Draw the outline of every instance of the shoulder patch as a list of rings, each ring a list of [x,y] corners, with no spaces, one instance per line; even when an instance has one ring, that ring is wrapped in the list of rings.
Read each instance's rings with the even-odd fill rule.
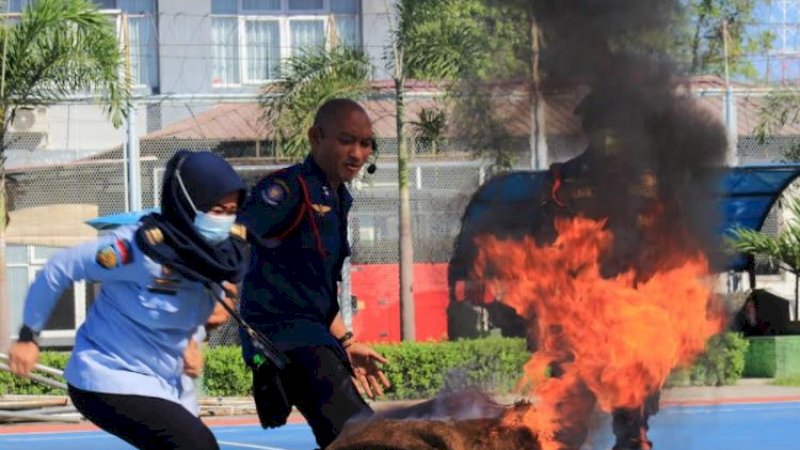
[[[243,224],[237,223],[235,223],[231,228],[230,234],[243,240],[247,240],[247,232],[246,228]]]
[[[286,182],[280,179],[274,179],[269,182],[262,191],[261,194],[262,200],[270,206],[276,206],[285,200],[286,196],[291,192]]]
[[[163,242],[164,238],[163,233],[158,227],[154,227],[144,230],[144,235],[147,241],[151,245],[157,245]]]
[[[133,260],[129,241],[122,239],[118,239],[111,244],[110,244],[99,249],[96,255],[96,262],[102,267],[109,269],[113,269],[128,264]]]

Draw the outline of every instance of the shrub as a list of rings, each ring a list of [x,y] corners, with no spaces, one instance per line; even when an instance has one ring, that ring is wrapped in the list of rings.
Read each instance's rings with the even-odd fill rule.
[[[444,342],[431,342],[388,344],[376,344],[375,349],[390,360],[384,368],[392,386],[386,393],[386,399],[411,399],[428,397],[440,392],[472,387],[494,393],[507,393],[513,391],[521,377],[524,365],[530,356],[523,338],[488,337],[479,339]],[[667,386],[700,385],[719,385],[735,383],[742,374],[748,342],[737,334],[725,333],[711,339],[707,346],[707,352],[698,359],[693,366],[675,371],[668,380]],[[250,396],[252,375],[242,360],[240,347],[220,347],[204,348],[205,369],[201,383],[203,393],[208,396]],[[14,377],[7,372],[0,372],[0,392],[18,394],[64,394],[64,392]],[[47,365],[63,369],[68,357],[66,353],[42,352],[41,361]]]
[[[530,355],[526,350],[524,339],[490,337],[481,339],[446,342],[405,343],[399,344],[380,344],[375,346],[376,350],[381,353],[391,362],[384,368],[392,386],[387,392],[387,398],[396,399],[424,398],[445,390],[453,390],[470,387],[476,387],[489,392],[504,393],[512,390],[522,374],[522,367]]]
[[[717,386],[734,384],[741,378],[745,365],[745,356],[749,342],[737,333],[726,332],[712,337],[706,345],[706,352],[698,357],[691,367],[675,369],[666,382],[666,387],[685,386]]]
[[[208,396],[247,396],[251,394],[252,376],[251,370],[246,366],[242,357],[240,347],[224,346],[204,348],[204,369],[202,379],[202,385],[203,393]]]

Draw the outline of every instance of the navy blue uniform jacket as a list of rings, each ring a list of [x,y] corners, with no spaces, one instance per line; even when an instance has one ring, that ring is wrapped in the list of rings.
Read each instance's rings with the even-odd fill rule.
[[[248,323],[274,341],[280,350],[287,350],[304,346],[330,345],[340,347],[329,331],[330,324],[338,312],[337,287],[343,262],[350,252],[347,236],[347,216],[353,200],[344,184],[336,192],[332,192],[324,173],[310,156],[304,162],[269,175],[260,181],[253,189],[241,212],[239,221],[247,227],[252,245],[249,269],[243,283],[241,306],[242,316]],[[243,339],[243,355],[248,362],[252,361],[252,347],[247,339]]]

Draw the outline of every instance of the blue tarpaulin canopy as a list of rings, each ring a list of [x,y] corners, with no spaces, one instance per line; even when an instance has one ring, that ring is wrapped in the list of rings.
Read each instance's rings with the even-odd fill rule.
[[[728,169],[721,181],[720,199],[723,219],[721,234],[726,234],[738,227],[760,230],[770,210],[785,189],[800,173],[800,164],[792,163],[744,166]],[[744,255],[736,255],[729,260],[727,266],[729,270],[741,271],[748,268],[748,258]]]
[[[85,223],[99,230],[109,230],[124,225],[136,224],[141,217],[152,212],[158,212],[161,208],[151,208],[143,210],[118,213],[102,216],[88,220]]]
[[[721,238],[736,227],[760,230],[772,206],[784,190],[800,173],[800,164],[786,163],[745,166],[723,169],[719,183],[719,203],[722,219],[719,234]],[[475,194],[465,212],[463,226],[478,219],[489,211],[491,205],[497,202],[511,203],[522,202],[532,202],[541,197],[541,189],[545,188],[547,181],[546,172],[519,171],[492,178]],[[743,255],[735,255],[727,263],[726,269],[739,271],[747,269],[747,258]]]

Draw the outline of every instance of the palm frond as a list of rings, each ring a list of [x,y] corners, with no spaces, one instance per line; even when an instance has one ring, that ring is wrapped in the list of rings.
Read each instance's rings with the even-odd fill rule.
[[[263,111],[261,119],[273,133],[273,137],[279,141],[283,154],[290,157],[299,157],[307,151],[305,133],[312,124],[315,112],[321,104],[330,99],[339,97],[350,98],[360,98],[369,90],[368,80],[371,70],[368,57],[362,50],[341,46],[328,51],[324,50],[313,50],[288,59],[282,68],[282,77],[278,82],[267,84],[263,89],[258,101]]]
[[[123,60],[115,29],[109,17],[100,13],[95,5],[87,0],[38,0],[30,3],[22,15],[19,23],[4,30],[8,35],[0,44],[6,42],[4,67],[5,73],[5,85],[0,102],[10,108],[19,105],[44,105],[51,104],[77,92],[93,92],[99,94],[114,125],[121,125],[130,101],[129,83],[121,71]]]
[[[780,263],[788,270],[796,274],[800,272],[800,198],[785,198],[785,203],[792,217],[785,226],[776,236],[747,228],[738,228],[733,230],[730,245],[734,249],[747,254],[767,257],[774,263]]]

